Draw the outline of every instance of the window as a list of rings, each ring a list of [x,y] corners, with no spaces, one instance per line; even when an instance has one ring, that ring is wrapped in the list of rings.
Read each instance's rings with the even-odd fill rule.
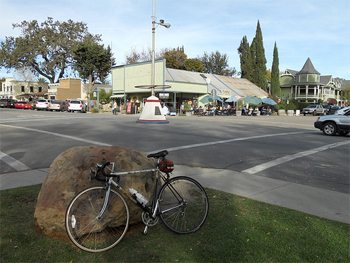
[[[21,92],[25,93],[23,92],[25,92],[25,87],[23,86],[21,86]]]
[[[34,90],[33,86],[30,86],[30,92],[33,93],[34,91]]]
[[[42,87],[38,87],[38,92],[42,92]]]

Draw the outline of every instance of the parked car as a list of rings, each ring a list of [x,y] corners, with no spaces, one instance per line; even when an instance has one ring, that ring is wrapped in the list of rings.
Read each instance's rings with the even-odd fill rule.
[[[85,103],[81,100],[70,100],[68,104],[68,112],[86,112],[86,107]]]
[[[35,105],[35,108],[38,110],[48,110],[49,105],[50,101],[45,99],[41,99],[37,100],[37,101]]]
[[[3,108],[15,108],[15,102],[17,102],[13,99],[1,99],[0,102],[0,107]]]
[[[348,107],[344,107],[338,110],[337,110],[335,114],[339,115],[343,115],[344,113],[350,109],[350,106],[346,106]]]
[[[32,104],[30,102],[22,101],[17,101],[15,104],[15,108],[18,109],[32,109]]]
[[[67,111],[68,109],[68,105],[66,101],[56,100],[51,100],[51,103],[50,101],[48,109],[51,111]]]
[[[334,114],[340,109],[342,108],[336,105],[332,105],[328,110],[326,114],[330,115]]]
[[[350,109],[349,109],[342,115],[332,115],[320,116],[314,124],[314,127],[320,129],[326,135],[333,135],[337,134],[345,136],[346,135],[350,132]]]
[[[301,112],[304,116],[308,114],[311,114],[315,116],[316,115],[324,115],[326,111],[325,110],[322,105],[318,104],[313,104],[309,105],[305,108],[303,108],[302,112]]]

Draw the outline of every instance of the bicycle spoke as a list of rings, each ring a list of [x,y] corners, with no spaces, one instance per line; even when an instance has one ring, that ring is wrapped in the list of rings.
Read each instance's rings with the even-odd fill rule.
[[[168,228],[177,233],[188,233],[197,231],[203,224],[206,218],[208,211],[208,201],[206,193],[199,183],[192,179],[187,177],[174,177],[165,184],[162,188],[159,195],[160,212],[160,216],[163,222]]]

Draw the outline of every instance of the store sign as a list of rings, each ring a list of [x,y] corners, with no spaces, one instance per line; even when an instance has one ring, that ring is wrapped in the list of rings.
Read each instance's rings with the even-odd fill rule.
[[[169,93],[159,93],[159,98],[162,99],[168,99],[169,97]]]

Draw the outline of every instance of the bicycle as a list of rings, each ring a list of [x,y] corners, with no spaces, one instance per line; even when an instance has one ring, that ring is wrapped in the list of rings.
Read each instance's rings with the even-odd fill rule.
[[[75,196],[69,205],[66,212],[65,221],[66,230],[70,239],[76,246],[85,251],[90,252],[102,252],[111,249],[121,241],[128,229],[130,216],[129,209],[124,197],[125,195],[139,205],[142,210],[142,220],[145,225],[144,234],[146,234],[149,227],[156,225],[160,218],[166,227],[175,233],[182,234],[192,233],[198,231],[204,223],[208,214],[209,204],[207,195],[203,187],[196,180],[185,176],[169,177],[175,167],[172,161],[165,158],[169,151],[164,150],[147,156],[156,160],[156,167],[153,169],[148,169],[137,171],[115,172],[115,163],[105,161],[100,164],[96,164],[96,170],[91,170],[92,178],[105,181],[105,186],[99,186],[91,187],[82,191]],[[139,193],[134,189],[129,189],[129,195],[119,184],[120,176],[140,173],[142,172],[156,172],[155,186],[151,200],[149,202]],[[106,173],[107,168],[111,171]]]

